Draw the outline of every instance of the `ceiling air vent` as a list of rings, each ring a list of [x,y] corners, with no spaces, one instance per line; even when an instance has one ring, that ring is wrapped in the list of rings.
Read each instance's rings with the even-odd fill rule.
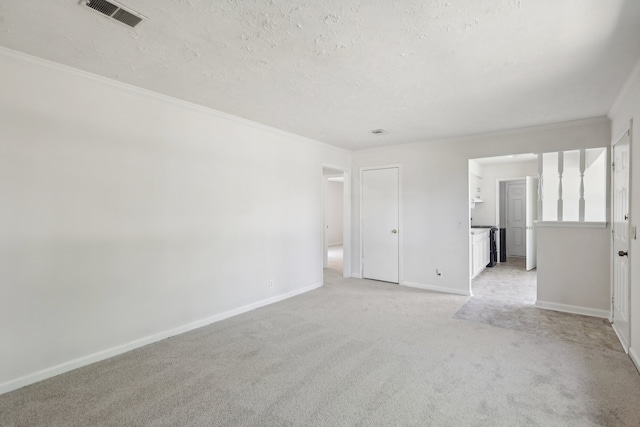
[[[83,4],[87,7],[103,14],[132,28],[134,27],[144,19],[146,19],[146,17],[114,1],[98,0],[82,0],[81,4]]]

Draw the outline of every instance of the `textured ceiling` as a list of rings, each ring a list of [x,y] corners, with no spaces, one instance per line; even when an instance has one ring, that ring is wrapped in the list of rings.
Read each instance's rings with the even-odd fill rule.
[[[79,5],[77,0],[51,0],[43,1],[3,0],[0,4],[0,45],[342,147],[352,149],[413,142],[605,115],[640,55],[640,0],[622,0],[368,0],[122,0],[123,4],[150,18],[132,29]],[[386,128],[387,135],[371,135],[371,129]]]

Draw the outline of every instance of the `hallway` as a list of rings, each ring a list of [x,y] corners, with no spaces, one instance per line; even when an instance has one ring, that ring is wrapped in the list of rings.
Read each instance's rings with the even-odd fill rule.
[[[334,270],[338,271],[342,274],[343,268],[343,245],[333,245],[328,247],[328,268]]]

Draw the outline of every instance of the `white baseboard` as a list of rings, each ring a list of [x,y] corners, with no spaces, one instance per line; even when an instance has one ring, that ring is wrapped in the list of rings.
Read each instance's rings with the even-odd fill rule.
[[[407,281],[402,281],[401,285],[415,288],[444,293],[460,295],[466,296],[470,296],[469,290],[465,291],[457,289],[448,288],[448,287],[430,285],[413,282]]]
[[[59,364],[0,384],[0,395],[72,370],[107,359],[149,344],[202,327],[244,313],[314,290],[322,286],[322,282],[299,289],[218,314],[181,326],[138,339],[127,343]]]
[[[620,333],[615,323],[612,324],[612,329],[613,329],[616,335],[624,350],[628,355],[629,352],[629,346],[627,342]]]
[[[638,371],[640,372],[640,358],[636,352],[634,347],[629,347],[628,352],[628,354],[635,366]]]
[[[534,305],[538,308],[545,309],[574,314],[577,314],[595,317],[609,319],[610,317],[610,311],[578,306],[568,305],[557,303],[543,301],[537,300]]]

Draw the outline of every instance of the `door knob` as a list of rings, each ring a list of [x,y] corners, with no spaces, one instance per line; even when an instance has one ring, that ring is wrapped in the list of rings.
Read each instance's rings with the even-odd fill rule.
[[[396,234],[397,234],[397,230],[395,229],[394,228],[391,232],[391,233]]]
[[[619,251],[618,252],[618,256],[622,257],[623,256],[628,256],[628,252],[627,251],[623,251],[621,250]]]

